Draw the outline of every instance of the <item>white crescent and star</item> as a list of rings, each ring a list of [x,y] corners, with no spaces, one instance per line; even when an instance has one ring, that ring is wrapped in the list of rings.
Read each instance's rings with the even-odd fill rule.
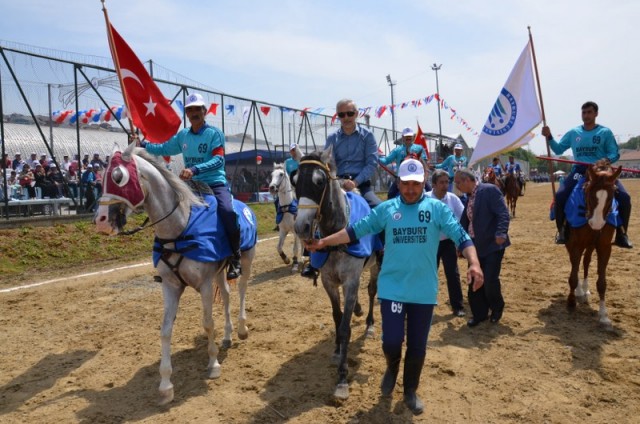
[[[127,78],[131,78],[140,84],[143,89],[145,88],[142,83],[135,73],[125,68],[121,68],[121,74],[123,82]],[[155,116],[155,108],[157,104],[153,100],[150,95],[148,102],[143,103],[147,110],[145,116],[150,114]]]

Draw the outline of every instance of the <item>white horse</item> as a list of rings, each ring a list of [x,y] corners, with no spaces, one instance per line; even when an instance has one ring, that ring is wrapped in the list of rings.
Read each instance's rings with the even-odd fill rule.
[[[285,239],[290,232],[293,235],[292,272],[298,272],[299,268],[298,258],[302,256],[302,244],[294,230],[295,220],[297,209],[293,210],[293,205],[296,200],[295,193],[288,175],[283,164],[274,163],[274,168],[271,174],[271,180],[269,186],[270,193],[274,196],[278,195],[279,211],[284,214],[279,225],[279,238],[277,250],[284,263],[288,265],[291,261],[284,252],[283,247]]]
[[[164,315],[161,329],[160,396],[160,404],[170,403],[174,397],[174,390],[170,378],[172,373],[171,356],[171,336],[180,298],[188,285],[200,293],[203,308],[202,323],[208,338],[208,378],[219,378],[222,368],[217,358],[218,348],[214,339],[214,322],[212,316],[215,280],[223,301],[225,318],[223,347],[230,348],[233,326],[230,318],[229,295],[229,286],[225,280],[225,260],[203,262],[191,259],[181,253],[181,236],[189,221],[193,206],[205,206],[202,200],[192,192],[187,185],[142,149],[134,148],[133,142],[124,152],[115,151],[103,178],[103,194],[94,219],[98,230],[108,234],[117,234],[125,224],[127,214],[143,207],[152,223],[144,229],[153,227],[156,237],[162,248],[161,257],[156,266],[161,278],[164,303]],[[242,253],[241,263],[243,271],[238,283],[240,302],[238,337],[245,340],[248,336],[245,308],[245,296],[255,250],[255,245]],[[245,204],[239,219],[252,220],[257,229],[256,217]]]

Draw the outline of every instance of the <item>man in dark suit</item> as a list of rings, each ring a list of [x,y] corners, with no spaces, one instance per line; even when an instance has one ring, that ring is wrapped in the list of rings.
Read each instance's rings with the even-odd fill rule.
[[[466,322],[469,327],[474,327],[489,318],[492,323],[496,323],[501,319],[505,303],[501,292],[500,271],[505,249],[510,243],[508,235],[509,221],[509,211],[497,186],[485,183],[478,183],[472,171],[468,169],[461,169],[456,172],[454,179],[455,185],[461,192],[466,194],[467,200],[460,222],[463,227],[470,235],[476,248],[482,270],[484,274],[484,286],[477,291],[469,290],[468,297],[473,317]]]

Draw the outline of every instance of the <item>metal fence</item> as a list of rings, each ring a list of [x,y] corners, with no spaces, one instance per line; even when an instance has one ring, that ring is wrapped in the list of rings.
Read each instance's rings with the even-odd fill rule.
[[[89,153],[99,153],[103,159],[110,154],[114,143],[126,144],[128,137],[124,116],[117,116],[124,100],[110,59],[64,52],[2,42],[0,48],[0,127],[3,159],[7,153],[10,159],[18,151],[25,154],[39,150],[46,153],[59,167],[62,154],[77,155],[79,159]],[[233,193],[237,195],[248,192],[256,201],[275,160],[281,162],[287,158],[290,143],[298,143],[305,153],[323,148],[328,135],[339,128],[339,123],[331,116],[223,93],[177,74],[150,61],[148,65],[149,72],[165,96],[172,101],[177,112],[181,114],[184,127],[188,124],[182,106],[191,92],[201,93],[209,105],[217,105],[216,112],[207,114],[207,122],[222,129],[226,136],[227,170]],[[394,141],[398,135],[388,129],[370,125],[365,115],[359,122],[373,131],[381,151],[384,155],[394,148]],[[382,171],[378,171],[373,182],[378,189],[384,189],[389,179]],[[2,175],[4,210],[11,196],[7,186],[6,175]],[[239,177],[241,172],[253,174],[253,181],[248,188]],[[178,171],[183,166],[181,158],[176,158],[172,164]],[[83,200],[82,188],[78,199],[73,200],[81,208]],[[25,125],[25,130],[18,130],[16,125]]]

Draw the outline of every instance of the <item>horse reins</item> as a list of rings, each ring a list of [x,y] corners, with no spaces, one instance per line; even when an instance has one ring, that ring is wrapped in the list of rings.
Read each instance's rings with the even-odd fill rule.
[[[172,210],[168,214],[156,221],[148,225],[149,219],[148,215],[143,224],[131,230],[122,231],[117,234],[123,236],[127,236],[132,235],[138,232],[146,229],[151,228],[166,219],[175,212],[181,203],[177,201]],[[99,200],[98,205],[110,206],[111,205],[120,205],[119,215],[124,215],[125,202],[121,200],[110,199],[112,200]]]
[[[313,205],[305,205],[299,204],[298,207],[300,209],[316,209],[316,214],[313,222],[311,231],[311,235],[315,234],[318,225],[322,218],[321,207],[324,201],[325,196],[327,191],[328,183],[324,186],[320,200],[317,204]],[[338,180],[330,174],[330,169],[328,165],[320,161],[316,160],[304,160],[300,162],[299,166],[306,165],[316,165],[323,169],[326,173],[327,177],[331,180]]]

